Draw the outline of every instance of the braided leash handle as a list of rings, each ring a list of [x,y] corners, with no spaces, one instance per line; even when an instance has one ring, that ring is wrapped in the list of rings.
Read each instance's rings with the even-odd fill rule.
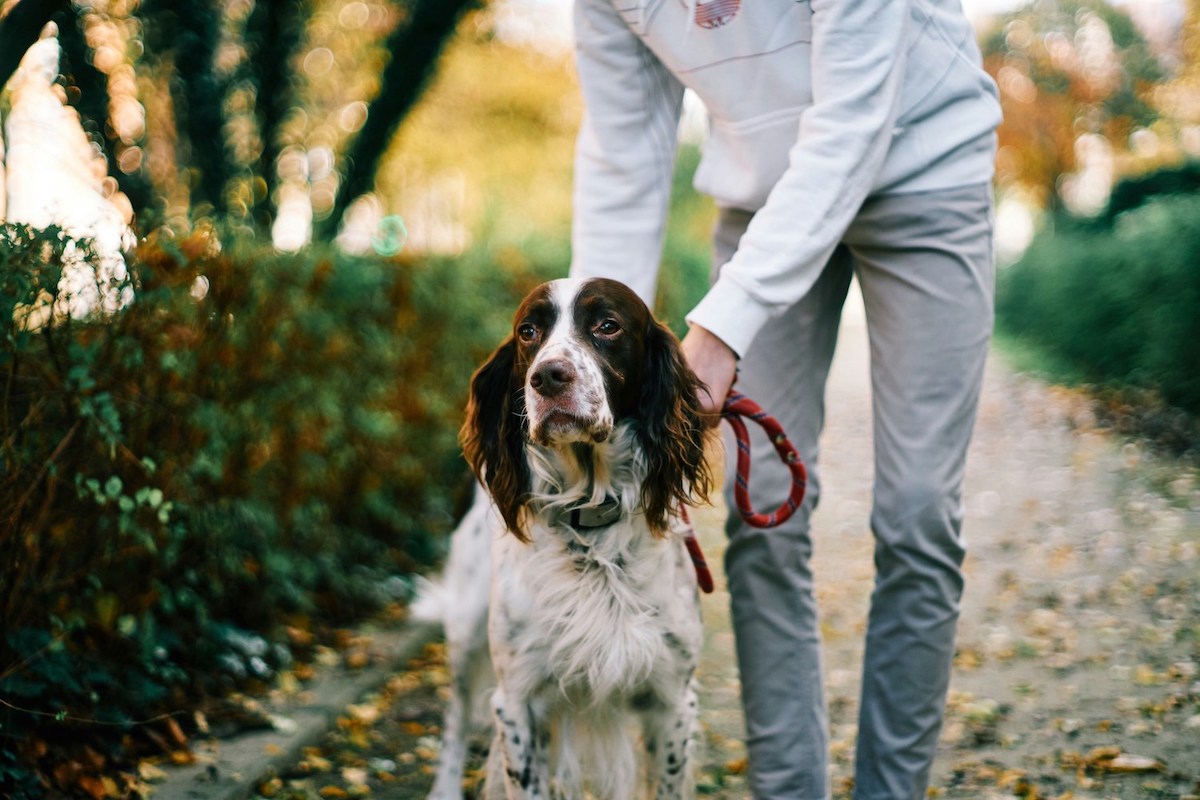
[[[726,400],[722,415],[734,431],[738,447],[736,477],[734,490],[735,500],[739,513],[748,525],[759,528],[770,528],[778,526],[791,517],[803,502],[807,483],[807,473],[798,452],[787,437],[779,423],[752,400],[732,390]],[[779,508],[769,514],[755,512],[751,505],[748,490],[750,474],[750,444],[749,433],[743,417],[750,419],[760,425],[768,435],[780,458],[791,474],[792,483],[788,498]],[[698,586],[704,593],[711,593],[714,588],[713,578],[699,545],[685,505],[680,505],[680,512],[686,548],[695,568]]]
[[[737,470],[734,491],[736,505],[741,516],[748,525],[759,528],[770,528],[778,526],[792,516],[802,503],[807,485],[807,472],[797,450],[792,444],[777,421],[763,410],[758,404],[736,391],[731,391],[726,401],[722,415],[734,430],[737,443]],[[792,483],[788,498],[774,511],[768,514],[754,511],[751,505],[748,489],[750,476],[750,443],[749,434],[743,418],[749,419],[762,427],[769,437],[781,460],[791,473]]]

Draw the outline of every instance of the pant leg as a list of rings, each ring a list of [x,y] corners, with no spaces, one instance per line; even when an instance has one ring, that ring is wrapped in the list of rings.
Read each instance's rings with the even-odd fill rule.
[[[805,503],[782,527],[766,531],[746,526],[737,514],[732,493],[736,448],[725,428],[727,460],[725,496],[731,510],[727,524],[729,542],[725,558],[746,720],[750,786],[756,799],[823,800],[828,797],[828,726],[821,667],[819,631],[810,565],[809,519],[819,496],[818,437],[824,420],[824,389],[851,274],[848,252],[839,248],[808,295],[784,315],[769,322],[740,362],[736,387],[777,417],[804,459],[810,475]],[[751,498],[756,510],[777,506],[789,494],[790,476],[764,435],[752,424],[752,465]],[[751,215],[741,212],[723,212],[715,236],[715,262],[720,265],[731,255]]]
[[[924,797],[944,711],[962,588],[961,488],[967,447],[973,428],[993,316],[993,277],[990,186],[874,199],[865,205],[844,240],[852,252],[863,295],[870,336],[876,470],[871,524],[875,539],[876,580],[868,623],[857,753],[855,797],[861,800],[911,800]]]

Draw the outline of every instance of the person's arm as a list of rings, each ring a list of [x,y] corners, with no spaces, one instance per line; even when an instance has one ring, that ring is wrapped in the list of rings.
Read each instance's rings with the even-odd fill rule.
[[[883,164],[892,139],[904,71],[911,0],[812,0],[813,18],[812,65],[813,103],[801,116],[797,141],[789,153],[789,166],[749,225],[734,256],[722,269],[719,279],[687,320],[717,337],[737,354],[742,356],[767,319],[794,304],[810,289],[869,192]]]
[[[652,306],[665,228],[683,88],[617,14],[610,0],[575,0],[576,61],[586,109],[576,148],[571,275],[579,277],[601,276],[623,281]]]

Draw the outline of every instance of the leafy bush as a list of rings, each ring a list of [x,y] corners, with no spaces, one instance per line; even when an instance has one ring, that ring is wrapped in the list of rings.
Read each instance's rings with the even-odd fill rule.
[[[1069,224],[1041,232],[1021,260],[999,274],[997,303],[998,322],[1001,332],[1032,344],[1069,364],[1086,380],[1103,384],[1155,390],[1169,403],[1195,414],[1200,412],[1200,363],[1195,352],[1200,336],[1200,195],[1175,195],[1152,200],[1118,217],[1111,229]]]
[[[123,724],[287,663],[281,625],[344,625],[381,606],[400,577],[433,560],[470,485],[455,442],[470,373],[507,330],[512,307],[530,286],[564,265],[561,252],[544,248],[544,260],[481,248],[454,262],[351,258],[325,251],[286,256],[242,246],[225,249],[211,232],[177,240],[161,234],[142,244],[129,262],[133,302],[120,311],[83,321],[60,317],[38,326],[37,317],[58,298],[59,276],[79,250],[59,232],[9,228],[0,229],[0,554],[0,698],[0,750],[38,758],[40,743],[85,741],[92,719]],[[14,768],[0,761],[0,785]]]
[[[1097,224],[1110,226],[1119,214],[1137,208],[1152,199],[1164,195],[1185,195],[1200,192],[1200,161],[1191,161],[1177,166],[1156,170],[1147,174],[1124,178],[1114,186],[1109,200],[1104,210],[1097,218]]]

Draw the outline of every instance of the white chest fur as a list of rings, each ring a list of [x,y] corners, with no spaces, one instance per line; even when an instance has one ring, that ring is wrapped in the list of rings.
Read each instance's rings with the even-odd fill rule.
[[[697,660],[701,637],[696,590],[682,543],[676,539],[656,539],[640,528],[636,516],[598,531],[579,534],[534,523],[529,545],[506,536],[496,542],[493,553],[499,578],[493,586],[489,634],[497,671],[524,678],[520,693],[531,697],[549,690],[597,704],[621,703],[687,680]]]

